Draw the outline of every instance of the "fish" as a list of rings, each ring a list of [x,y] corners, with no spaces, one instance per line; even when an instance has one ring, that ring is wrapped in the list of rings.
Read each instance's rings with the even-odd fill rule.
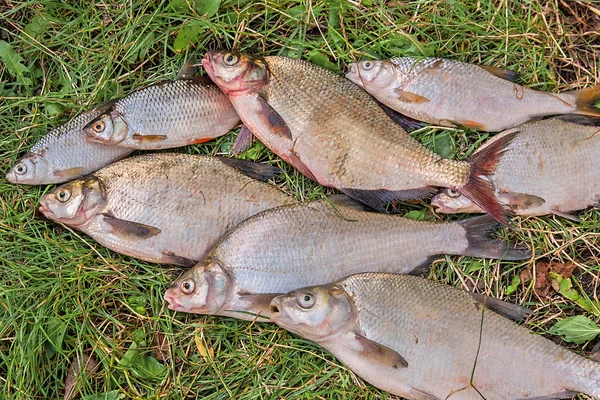
[[[322,185],[334,188],[378,210],[383,210],[383,204],[397,200],[427,197],[436,191],[435,187],[444,187],[456,190],[470,198],[501,223],[508,223],[505,212],[494,197],[494,189],[484,177],[493,171],[495,160],[511,137],[507,136],[479,157],[463,161],[445,159],[425,148],[389,117],[372,96],[342,76],[303,60],[277,56],[262,57],[222,51],[210,51],[201,62],[209,76],[228,96],[245,126],[271,150],[306,176]]]
[[[102,245],[116,252],[150,262],[179,265],[190,267],[202,260],[217,241],[225,232],[252,215],[264,210],[297,201],[292,197],[287,195],[274,185],[262,181],[276,176],[282,171],[275,167],[243,160],[171,153],[143,155],[126,159],[110,165],[90,175],[58,187],[41,198],[39,210],[47,218],[82,231]]]
[[[493,132],[498,132],[546,116],[565,114],[578,114],[594,116],[600,116],[600,109],[594,106],[600,99],[600,85],[569,92],[558,93],[540,92],[514,82],[518,75],[512,71],[490,66],[483,66],[440,58],[431,58],[418,59],[410,57],[400,57],[387,60],[369,60],[349,64],[347,78],[370,93],[379,101],[391,108],[414,119],[443,126],[451,126]]]
[[[600,364],[576,354],[506,318],[518,320],[527,315],[527,311],[518,306],[437,283],[417,276],[382,273],[364,273],[351,276],[330,284],[299,289],[274,298],[271,303],[271,320],[281,327],[315,343],[330,352],[356,374],[376,387],[407,399],[428,400],[454,399],[459,400],[492,399],[496,400],[569,398],[577,393],[583,393],[600,400]]]
[[[107,110],[113,104],[108,102],[82,113],[67,123],[51,131],[35,143],[24,156],[17,161],[9,170],[6,175],[6,179],[12,183],[30,185],[42,185],[63,183],[91,173],[109,164],[125,157],[135,150],[104,145],[87,141],[83,129],[86,125]]]
[[[268,316],[270,301],[275,293],[284,293],[299,287],[332,282],[354,273],[367,271],[409,273],[427,272],[430,263],[438,254],[451,254],[511,260],[530,258],[529,249],[513,248],[505,242],[489,237],[490,232],[500,225],[488,215],[455,222],[435,223],[404,218],[400,216],[366,211],[363,205],[343,195],[338,195],[326,199],[283,206],[262,212],[248,219],[227,233],[211,251],[207,259],[187,271],[174,282],[164,295],[170,309],[183,312],[231,316],[242,319],[251,319]]]
[[[577,221],[577,216],[573,212],[593,205],[598,206],[600,199],[600,165],[597,161],[597,156],[600,152],[600,120],[583,116],[567,115],[544,120],[528,123],[496,135],[476,151],[482,151],[504,135],[518,132],[500,158],[493,174],[489,177],[494,184],[497,198],[515,214],[523,216],[556,215]],[[430,201],[439,213],[480,213],[484,211],[461,194],[451,190],[443,190]]]
[[[85,126],[84,130],[89,141],[140,150],[153,150],[177,147],[206,142],[223,135],[241,123],[240,119],[227,97],[207,77],[192,77],[161,82],[139,90],[115,102],[112,107]]]

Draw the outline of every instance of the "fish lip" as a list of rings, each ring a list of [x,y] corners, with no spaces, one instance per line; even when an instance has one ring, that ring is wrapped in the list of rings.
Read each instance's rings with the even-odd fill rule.
[[[169,309],[175,311],[184,311],[184,307],[176,301],[174,297],[170,294],[168,290],[167,290],[164,295],[163,297],[165,301],[167,301]]]
[[[5,178],[9,183],[17,184],[18,182],[16,173],[12,170],[14,169],[12,168],[6,173]]]
[[[271,300],[269,307],[270,311],[270,319],[275,322],[277,320],[285,317],[286,313],[281,301],[279,298],[281,296],[277,296]],[[276,313],[273,309],[277,309]]]
[[[347,79],[360,86],[364,86],[359,73],[358,68],[356,63],[351,63],[347,65],[348,71],[345,75]]]
[[[214,69],[212,66],[213,59],[212,52],[207,52],[204,57],[201,61],[202,66],[211,77],[212,79],[212,74],[214,73]]]
[[[48,215],[48,214],[52,214],[51,210],[49,209],[45,199],[41,199],[39,204],[40,204],[38,209],[45,217],[49,218]]]

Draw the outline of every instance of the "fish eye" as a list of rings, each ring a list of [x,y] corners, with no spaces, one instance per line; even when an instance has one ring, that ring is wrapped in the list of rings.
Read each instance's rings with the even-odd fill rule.
[[[233,66],[234,65],[239,61],[239,57],[237,55],[230,53],[228,53],[224,55],[223,59],[225,64],[229,66]]]
[[[70,198],[71,196],[71,192],[67,189],[62,189],[58,191],[57,196],[56,196],[59,201],[63,203],[67,202]]]
[[[22,175],[26,173],[27,172],[27,168],[25,164],[21,163],[19,163],[15,168],[14,170],[17,175]]]
[[[315,300],[313,295],[308,293],[304,293],[299,296],[297,301],[299,306],[304,309],[307,309],[311,307],[315,304]]]
[[[369,70],[373,68],[374,64],[373,62],[369,61],[365,61],[361,63],[364,70]]]
[[[180,286],[183,293],[187,295],[191,294],[194,290],[195,289],[195,285],[194,281],[190,279],[187,279],[183,281]]]
[[[448,189],[446,192],[447,195],[452,198],[457,198],[461,196],[462,195],[458,192],[452,189]]]
[[[102,133],[105,129],[105,123],[102,121],[98,121],[94,123],[92,127],[93,130],[98,133]]]

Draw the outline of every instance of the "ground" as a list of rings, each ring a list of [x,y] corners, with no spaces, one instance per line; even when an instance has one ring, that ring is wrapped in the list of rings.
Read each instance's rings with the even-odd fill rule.
[[[600,84],[600,6],[596,2],[551,0],[514,2],[510,1],[311,1],[186,1],[21,1],[5,0],[0,3],[0,103],[0,170],[5,171],[40,137],[90,107],[162,79],[172,79],[184,60],[194,53],[231,48],[244,51],[304,58],[340,72],[353,60],[407,55],[443,57],[513,69],[521,75],[519,82],[539,90],[564,91]],[[0,388],[0,398],[39,399],[64,397],[70,366],[89,354],[98,365],[89,373],[82,372],[69,398],[104,399],[131,398],[270,398],[391,398],[363,381],[318,347],[273,325],[169,312],[161,295],[182,269],[145,263],[109,251],[83,235],[42,218],[36,211],[40,196],[52,187],[14,186],[0,178]],[[531,246],[537,254],[524,262],[503,262],[441,255],[433,264],[428,278],[458,287],[472,289],[529,307],[535,312],[523,325],[585,355],[592,350],[596,340],[572,345],[547,332],[556,322],[570,315],[585,315],[598,323],[597,296],[600,249],[600,211],[581,211],[579,224],[556,217],[516,218],[515,229],[501,231],[499,236]],[[547,298],[536,295],[533,281],[521,282],[523,269],[536,268],[538,262],[575,263],[574,290],[591,299],[587,310],[579,307],[582,303],[550,290]],[[452,129],[424,128],[415,134],[423,144],[447,156],[463,160],[489,135]],[[278,185],[301,200],[316,199],[330,192],[308,181],[258,143],[241,157],[271,163],[285,169],[286,176]],[[235,139],[235,131],[213,142],[176,150],[209,155],[225,154]],[[400,212],[429,219],[440,219],[425,202],[400,205]]]

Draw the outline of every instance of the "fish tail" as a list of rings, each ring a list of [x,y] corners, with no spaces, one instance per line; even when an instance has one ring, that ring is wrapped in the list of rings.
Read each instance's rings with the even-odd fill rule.
[[[496,239],[490,235],[492,231],[501,225],[489,215],[485,215],[458,221],[458,223],[464,229],[466,238],[469,246],[461,253],[464,255],[486,258],[510,260],[521,260],[531,258],[531,251],[525,247],[512,247],[508,242]]]
[[[509,219],[508,210],[500,203],[496,195],[494,185],[487,177],[493,174],[500,157],[510,143],[519,132],[517,130],[498,139],[488,146],[472,155],[468,160],[471,166],[471,171],[467,183],[460,187],[452,188],[467,197],[495,219],[503,224],[509,224]]]
[[[600,104],[598,107],[595,103],[600,103],[600,85],[595,86],[571,92],[569,93],[575,96],[576,102],[576,110],[572,113],[583,115],[593,116],[596,117],[600,117]]]

